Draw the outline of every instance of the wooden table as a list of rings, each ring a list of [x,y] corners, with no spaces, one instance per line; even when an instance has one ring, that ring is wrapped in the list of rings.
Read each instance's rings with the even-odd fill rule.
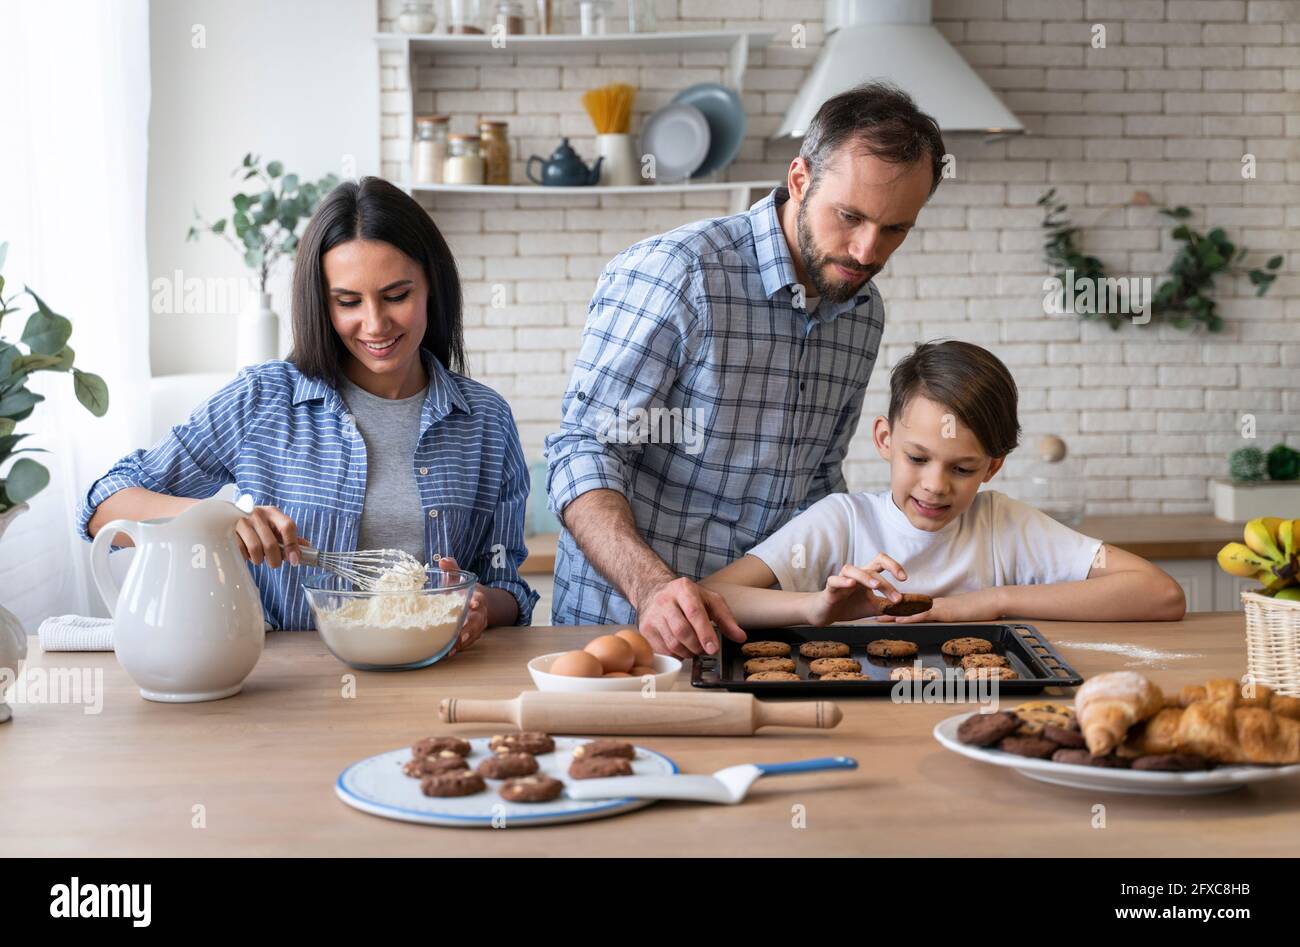
[[[474,725],[442,726],[436,716],[442,696],[509,697],[530,686],[524,664],[534,654],[581,645],[596,629],[493,629],[475,648],[441,665],[406,673],[353,672],[331,656],[314,633],[274,632],[241,695],[217,702],[175,705],[144,702],[110,653],[42,653],[33,637],[28,668],[103,668],[103,712],[87,715],[78,704],[15,704],[15,721],[0,726],[0,856],[41,855],[80,856],[673,855],[1293,855],[1300,850],[1300,778],[1275,782],[1208,797],[1166,798],[1105,794],[1039,784],[1009,770],[978,764],[942,749],[930,735],[935,722],[966,708],[949,705],[897,705],[880,698],[839,700],[845,720],[831,731],[765,730],[753,738],[641,737],[635,739],[674,758],[685,772],[709,772],[728,765],[847,754],[860,760],[859,770],[761,780],[740,807],[662,802],[622,817],[567,826],[471,830],[416,826],[373,817],[347,807],[333,795],[334,778],[350,762],[441,731],[484,736],[500,728]],[[1165,688],[1244,671],[1243,618],[1238,614],[1197,614],[1180,623],[1036,623],[1085,676],[1129,666],[1131,657],[1070,643],[1128,643],[1194,655],[1137,666]],[[341,697],[347,674],[356,676],[356,697]],[[1092,827],[1097,804],[1105,805],[1106,828]],[[801,807],[807,827],[794,828],[795,807]],[[199,805],[207,826],[190,827]]]

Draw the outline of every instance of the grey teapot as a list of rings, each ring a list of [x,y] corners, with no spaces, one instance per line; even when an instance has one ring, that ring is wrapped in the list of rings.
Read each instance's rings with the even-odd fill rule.
[[[598,158],[590,169],[570,146],[568,137],[562,139],[561,145],[554,151],[549,160],[536,155],[529,157],[525,169],[527,177],[536,184],[547,186],[589,186],[598,184],[600,176],[600,167],[604,157]],[[542,163],[541,177],[535,177],[532,170],[534,162]]]

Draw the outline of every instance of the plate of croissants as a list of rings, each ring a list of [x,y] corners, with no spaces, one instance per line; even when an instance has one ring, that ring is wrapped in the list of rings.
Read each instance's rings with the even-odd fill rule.
[[[1059,785],[1103,791],[1160,795],[1189,795],[1222,792],[1250,783],[1300,775],[1300,698],[1279,694],[1266,685],[1221,678],[1183,688],[1176,694],[1165,694],[1155,683],[1134,671],[1104,673],[1088,679],[1078,690],[1073,703],[1037,699],[997,713],[967,713],[948,718],[935,726],[934,737],[947,749],[985,763],[1012,768],[1033,779]]]

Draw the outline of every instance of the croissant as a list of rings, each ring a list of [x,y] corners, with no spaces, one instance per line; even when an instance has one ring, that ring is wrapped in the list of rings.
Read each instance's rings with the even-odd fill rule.
[[[1135,728],[1120,749],[1120,755],[1128,757],[1149,754],[1190,753],[1223,763],[1279,764],[1300,763],[1300,722],[1260,706],[1235,705],[1232,698],[1194,701],[1185,708],[1164,708],[1143,724]]]
[[[1208,680],[1204,685],[1189,685],[1184,687],[1174,702],[1166,701],[1166,706],[1187,707],[1194,703],[1209,700],[1227,699],[1235,707],[1257,707],[1270,710],[1279,716],[1300,721],[1300,699],[1276,693],[1272,688],[1264,684],[1254,684],[1252,696],[1246,697],[1242,695],[1243,687],[1236,681],[1229,678]]]
[[[1089,751],[1094,756],[1108,755],[1124,740],[1129,728],[1157,714],[1164,707],[1164,696],[1159,687],[1141,675],[1130,671],[1104,673],[1089,679],[1081,686],[1075,697],[1076,716]]]

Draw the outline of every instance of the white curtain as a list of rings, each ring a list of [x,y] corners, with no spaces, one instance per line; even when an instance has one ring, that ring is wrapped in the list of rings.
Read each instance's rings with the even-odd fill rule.
[[[51,308],[71,319],[77,367],[102,375],[110,390],[110,411],[96,419],[75,400],[68,374],[45,373],[35,376],[31,387],[48,398],[18,430],[34,432],[25,444],[46,448],[50,454],[34,455],[51,469],[51,483],[0,539],[0,600],[33,634],[41,620],[56,613],[106,614],[88,575],[88,546],[75,535],[73,515],[79,496],[115,459],[148,440],[148,333],[150,306],[146,251],[146,179],[149,105],[149,9],[147,0],[7,0],[0,4],[0,63],[5,64],[0,108],[0,241],[9,241],[5,297],[29,284]],[[21,335],[23,320],[9,315],[0,331],[11,342]]]

